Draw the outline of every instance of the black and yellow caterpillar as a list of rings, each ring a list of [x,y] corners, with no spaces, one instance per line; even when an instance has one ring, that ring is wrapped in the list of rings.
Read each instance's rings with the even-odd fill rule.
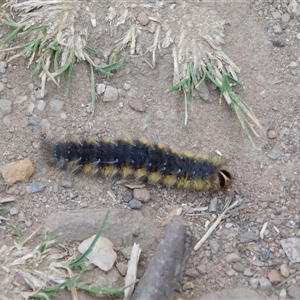
[[[68,168],[72,170],[81,170],[88,174],[93,174],[100,173],[108,178],[118,174],[125,178],[131,176],[137,179],[146,179],[151,183],[156,183],[161,182],[168,187],[173,186],[177,186],[178,188],[200,190],[216,190],[227,187],[233,182],[232,174],[219,158],[203,154],[194,154],[190,152],[186,152],[180,153],[159,143],[155,144],[143,140],[137,139],[99,140],[95,140],[91,138],[86,138],[80,139],[75,137],[71,137],[63,141],[56,143],[46,143],[45,151],[47,161],[50,165],[54,165],[61,168]]]

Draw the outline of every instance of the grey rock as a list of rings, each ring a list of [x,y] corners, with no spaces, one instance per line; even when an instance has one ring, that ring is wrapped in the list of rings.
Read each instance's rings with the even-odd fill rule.
[[[67,188],[72,188],[72,182],[67,180],[65,180],[61,182],[61,186]]]
[[[294,237],[290,238],[288,238],[280,241],[281,244],[285,252],[289,259],[292,263],[296,262],[300,262],[300,238]]]
[[[292,298],[293,299],[300,299],[300,287],[294,284],[291,284],[288,288],[288,296]]]
[[[250,284],[252,288],[256,289],[258,287],[260,279],[259,281],[259,278],[251,278],[249,281]]]
[[[100,95],[102,95],[105,91],[106,87],[105,84],[98,84],[96,90],[97,90],[97,94]]]
[[[109,209],[96,209],[90,210],[84,209],[86,210],[80,210],[55,212],[49,215],[45,223],[45,228],[48,228],[48,234],[61,233],[60,239],[70,241],[81,241],[89,237],[97,232],[108,210]],[[123,236],[133,235],[139,232],[141,224],[148,224],[145,221],[145,217],[139,212],[133,210],[115,209],[110,211],[109,218],[103,231],[103,236],[108,237],[116,247],[120,247],[125,246]],[[153,242],[158,233],[156,228],[147,228],[141,228],[143,232],[143,238],[141,242],[141,247],[145,249],[149,247],[149,243],[158,244]],[[131,245],[125,245],[126,246],[133,246]]]
[[[104,93],[103,100],[103,101],[107,102],[112,101],[117,101],[118,97],[118,89],[115,88],[111,86],[107,86]]]
[[[290,18],[290,14],[286,13],[285,12],[282,16],[282,18],[281,18],[283,23],[288,23],[289,22],[291,17]]]
[[[139,201],[135,199],[131,200],[128,204],[128,205],[131,209],[135,209],[140,210],[142,207],[142,203]]]
[[[57,193],[59,189],[59,187],[58,183],[53,183],[52,187],[52,191],[53,193]]]
[[[41,111],[43,111],[45,107],[46,103],[44,100],[39,100],[37,105],[37,109]]]
[[[287,10],[293,18],[298,17],[300,14],[300,7],[296,0],[291,0],[287,8]]]
[[[12,207],[10,210],[10,215],[14,215],[18,214],[18,209],[16,207]]]
[[[290,129],[287,127],[283,127],[280,131],[280,137],[283,138],[284,136],[288,136],[290,133]]]
[[[195,278],[199,276],[199,272],[194,268],[189,268],[185,270],[185,274],[190,277]]]
[[[29,228],[30,227],[32,226],[32,222],[29,220],[25,222],[25,226]]]
[[[133,199],[133,196],[130,194],[128,194],[123,197],[124,202],[128,203],[129,202]]]
[[[207,271],[206,266],[202,264],[203,265],[199,265],[196,267],[197,271],[202,275],[205,275]]]
[[[263,277],[261,277],[259,281],[260,287],[264,289],[270,288],[271,287],[271,283],[267,278]]]
[[[243,274],[246,276],[250,276],[248,277],[253,276],[253,272],[248,268],[245,268],[243,272]]]
[[[236,273],[233,269],[229,269],[231,270],[226,271],[226,275],[229,277],[231,277],[235,275]]]
[[[182,287],[183,291],[190,290],[192,290],[194,288],[194,284],[191,282],[187,282],[185,283],[184,283]]]
[[[282,33],[282,29],[280,25],[277,24],[273,26],[274,33],[279,34],[280,34]]]
[[[11,113],[12,111],[12,102],[9,100],[4,99],[0,99],[0,117],[2,118],[7,115]]]
[[[198,90],[199,95],[203,100],[208,101],[210,98],[210,94],[206,84],[203,82],[202,84],[197,87],[197,92]]]
[[[5,89],[5,85],[1,82],[0,83],[0,92],[1,92]]]
[[[133,195],[135,199],[140,201],[144,203],[148,202],[151,198],[151,196],[149,190],[145,188],[140,188],[142,189],[134,189],[133,194]]]
[[[242,234],[238,236],[237,237],[238,240],[242,243],[248,243],[253,241],[257,241],[259,238],[254,232],[250,231],[247,231]]]
[[[116,267],[123,277],[124,275],[125,277],[127,270],[127,264],[126,264],[122,262],[117,262],[116,265]]]
[[[241,257],[238,255],[234,253],[231,253],[227,255],[226,258],[227,262],[229,263],[236,262],[241,260]]]
[[[260,254],[259,259],[264,262],[268,260],[270,255],[270,253],[269,249],[265,248],[262,248]]]
[[[18,217],[20,221],[25,222],[26,220],[25,215],[23,211],[21,211],[18,215]]]
[[[243,272],[243,271],[245,267],[242,263],[238,262],[237,262],[232,265],[234,266],[232,266],[235,271],[239,272]]]
[[[39,182],[34,182],[32,183],[26,187],[26,190],[28,194],[37,193],[37,192],[41,192],[44,188],[43,184],[42,184]]]
[[[281,19],[281,14],[278,12],[276,11],[272,13],[272,17],[275,19]]]
[[[54,99],[55,100],[51,100],[50,105],[51,109],[55,111],[59,111],[63,109],[64,103],[62,100]]]
[[[0,73],[3,74],[6,72],[7,64],[7,62],[5,61],[0,61]]]
[[[219,250],[220,246],[216,241],[217,240],[210,240],[209,243],[211,251],[213,254],[217,254],[218,250]]]
[[[286,277],[286,278],[290,276],[290,272],[288,266],[286,264],[282,264],[280,267],[280,274],[285,277]]]
[[[275,149],[271,150],[268,154],[268,157],[273,160],[276,160],[280,157],[281,153],[281,152]]]

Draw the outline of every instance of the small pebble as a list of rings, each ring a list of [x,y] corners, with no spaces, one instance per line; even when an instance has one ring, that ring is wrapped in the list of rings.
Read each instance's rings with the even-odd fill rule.
[[[146,110],[146,106],[143,100],[139,98],[134,98],[129,101],[129,106],[135,110],[139,112],[144,112]]]
[[[250,284],[252,288],[256,289],[258,287],[260,280],[257,278],[251,278],[249,281]]]
[[[282,264],[280,267],[280,274],[285,277],[286,277],[286,278],[290,276],[290,274],[288,266],[286,264]]]
[[[229,277],[231,277],[235,275],[235,271],[233,269],[229,269],[231,270],[226,271],[226,275]]]
[[[10,210],[10,215],[14,215],[18,214],[18,209],[16,207],[12,207]]]
[[[253,276],[253,272],[248,268],[245,268],[243,273],[244,275],[249,277]]]
[[[31,227],[32,226],[32,222],[30,221],[26,221],[25,224],[26,227]]]
[[[192,290],[194,288],[194,284],[191,282],[187,282],[185,283],[184,283],[182,287],[183,291],[190,290]]]
[[[268,273],[268,277],[271,283],[277,283],[282,281],[282,280],[279,273],[274,269],[269,272]]]
[[[206,268],[206,266],[204,265],[198,265],[196,268],[198,272],[202,275],[205,275],[207,271]]]
[[[194,268],[189,268],[185,270],[185,274],[190,277],[193,277],[194,278],[199,276],[199,272]]]
[[[139,201],[135,199],[131,200],[128,204],[128,205],[131,209],[135,209],[140,210],[142,207],[142,203]]]
[[[39,192],[43,190],[44,188],[43,184],[42,184],[39,182],[34,182],[32,183],[28,186],[26,188],[27,193],[30,194]]]
[[[299,285],[291,284],[288,288],[288,296],[292,298],[293,299],[300,299],[300,289]]]
[[[123,197],[124,202],[128,203],[129,202],[133,199],[133,196],[130,194],[128,194]]]
[[[61,186],[67,188],[72,188],[72,182],[67,180],[65,180],[61,182]]]
[[[274,149],[272,150],[268,153],[268,157],[273,160],[275,160],[279,158],[281,154],[280,151]]]
[[[37,109],[41,111],[43,111],[45,107],[46,103],[44,100],[39,100],[37,105]]]
[[[259,259],[264,262],[268,260],[270,253],[270,251],[266,248],[262,248],[261,250]]]
[[[52,187],[52,191],[53,193],[57,193],[59,188],[59,187],[58,183],[53,183]]]
[[[144,203],[148,202],[151,198],[151,196],[149,190],[145,188],[140,188],[142,189],[134,189],[133,191],[133,195],[135,199],[140,201]]]
[[[271,287],[271,283],[267,278],[263,277],[261,277],[259,281],[260,287],[264,289],[270,288]]]
[[[117,89],[114,87],[110,86],[106,86],[105,93],[104,91],[103,101],[105,102],[116,101],[118,98],[118,89]]]
[[[238,262],[237,262],[232,265],[234,266],[232,266],[235,271],[239,272],[243,272],[243,271],[245,267],[242,263]]]
[[[137,18],[137,21],[143,26],[147,25],[149,22],[149,18],[145,12],[140,12]]]
[[[106,87],[105,84],[98,84],[96,90],[97,90],[97,94],[100,95],[102,95],[105,91]]]
[[[228,263],[236,262],[242,259],[241,258],[239,255],[238,255],[234,253],[232,253],[228,254],[225,258],[226,259]]]
[[[25,215],[23,211],[21,211],[18,215],[18,217],[20,221],[25,222],[26,220]]]
[[[274,129],[270,129],[267,131],[267,135],[269,139],[275,139],[277,137],[277,133]]]
[[[210,240],[209,243],[212,254],[217,254],[218,250],[219,250],[220,246],[215,240]]]

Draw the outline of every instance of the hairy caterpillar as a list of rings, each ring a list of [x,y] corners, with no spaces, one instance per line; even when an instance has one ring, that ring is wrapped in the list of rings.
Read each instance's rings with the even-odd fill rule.
[[[232,182],[233,178],[229,170],[220,162],[219,158],[213,157],[203,154],[198,154],[194,155],[189,152],[178,153],[177,151],[159,144],[153,144],[147,141],[141,140],[137,140],[121,139],[113,141],[109,140],[95,140],[91,138],[77,139],[79,138],[71,137],[64,141],[56,143],[47,143],[45,148],[47,159],[49,164],[62,168],[69,168],[73,170],[81,170],[86,173],[91,174],[100,173],[107,177],[111,177],[118,173],[124,177],[132,176],[137,179],[141,179],[146,178],[149,182],[154,183],[160,182],[169,187],[174,185],[179,188],[199,190],[207,190],[211,189],[215,190],[229,186]]]

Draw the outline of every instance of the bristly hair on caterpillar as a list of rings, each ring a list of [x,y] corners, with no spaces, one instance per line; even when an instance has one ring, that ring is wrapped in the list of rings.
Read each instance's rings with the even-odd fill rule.
[[[195,154],[188,152],[181,153],[177,151],[158,143],[154,144],[140,139],[96,140],[89,138],[80,139],[75,137],[70,137],[63,141],[55,143],[47,142],[44,143],[44,153],[48,164],[54,166],[71,169],[72,171],[81,170],[85,173],[90,174],[95,174],[99,173],[106,177],[111,177],[118,174],[126,178],[130,176],[136,179],[147,179],[150,183],[154,183],[162,182],[166,187],[176,186],[179,188],[205,191],[206,190],[216,190],[227,187],[233,182],[233,177],[231,173],[219,158],[203,154]]]

